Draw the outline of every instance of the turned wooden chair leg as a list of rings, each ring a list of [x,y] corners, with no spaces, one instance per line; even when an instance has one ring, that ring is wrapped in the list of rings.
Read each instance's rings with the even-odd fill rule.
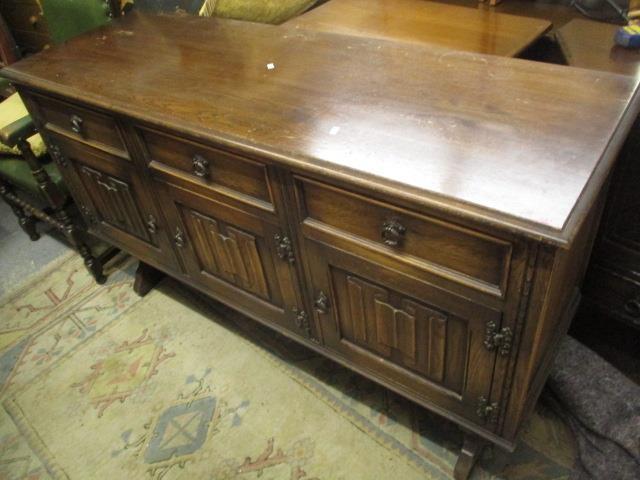
[[[136,271],[133,289],[139,296],[143,297],[164,277],[164,273],[147,264],[140,261]]]
[[[462,449],[455,466],[454,471],[454,480],[466,480],[469,476],[484,447],[486,442],[476,435],[469,433],[465,433]]]
[[[0,195],[10,207],[14,213],[22,230],[27,234],[32,241],[39,240],[40,236],[36,229],[37,219],[30,215],[21,207],[10,200],[9,197],[15,195],[11,188],[3,183],[0,186]]]
[[[27,140],[22,138],[17,145],[23,157],[28,164],[42,194],[53,211],[52,216],[39,212],[45,220],[52,224],[62,231],[72,245],[79,253],[83,259],[85,265],[97,283],[103,284],[106,280],[103,270],[103,265],[101,261],[92,255],[91,251],[83,239],[78,228],[66,211],[67,197],[62,193],[51,179],[41,163],[34,154]]]

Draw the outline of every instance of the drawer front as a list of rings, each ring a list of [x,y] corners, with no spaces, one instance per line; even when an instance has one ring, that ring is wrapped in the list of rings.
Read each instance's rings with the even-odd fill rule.
[[[599,265],[592,265],[585,280],[584,291],[585,295],[599,304],[614,316],[633,326],[640,328],[640,283],[611,270]]]
[[[51,151],[58,157],[58,164],[74,198],[91,232],[137,257],[175,270],[176,264],[164,222],[142,181],[134,169],[131,163],[105,153],[53,135],[49,142]]]
[[[311,330],[297,319],[297,315],[304,310],[295,269],[293,251],[284,249],[279,245],[289,239],[279,227],[259,217],[225,205],[209,198],[171,184],[155,181],[158,191],[162,192],[163,210],[168,219],[176,249],[184,272],[194,283],[210,292],[221,301],[235,305],[241,305],[248,314],[278,325],[299,335],[311,337]]]
[[[269,211],[273,211],[273,200],[269,185],[268,173],[265,165],[227,152],[208,147],[204,145],[146,128],[138,128],[146,150],[147,159],[152,169],[163,171],[165,166],[187,174],[189,179],[203,184],[227,196]]]
[[[482,306],[429,285],[328,246],[306,240],[305,246],[310,275],[309,281],[313,288],[315,315],[323,344],[357,365],[366,367],[383,380],[407,387],[413,395],[451,410],[489,429],[494,428],[489,419],[478,416],[478,405],[489,397],[496,354],[482,344],[489,325],[501,326],[502,313]]]
[[[338,236],[346,236],[395,258],[488,293],[502,297],[505,293],[513,247],[509,242],[462,227],[448,223],[309,179],[297,178],[297,189],[303,224],[303,234],[308,237],[316,237],[316,232],[329,230]]]
[[[36,94],[26,94],[25,99],[36,111],[39,119],[46,129],[53,132],[87,144],[93,147],[123,158],[128,158],[128,154],[120,131],[114,118],[87,108]]]

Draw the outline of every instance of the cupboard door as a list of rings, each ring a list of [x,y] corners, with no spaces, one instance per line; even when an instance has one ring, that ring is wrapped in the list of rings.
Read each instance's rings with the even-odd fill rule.
[[[448,409],[492,430],[495,419],[491,408],[479,414],[480,407],[490,404],[490,390],[496,354],[483,344],[488,327],[500,325],[501,313],[452,294],[434,286],[326,245],[306,239],[305,246],[310,275],[309,280],[315,296],[314,310],[323,343],[348,361],[366,368],[385,383],[403,386],[412,396]]]
[[[263,218],[218,202],[205,196],[156,179],[155,184],[162,189],[165,212],[168,216],[175,246],[184,272],[193,282],[224,302],[236,306],[249,315],[308,338],[313,338],[307,315],[302,306],[294,264],[296,259],[288,237],[279,226]]]
[[[128,162],[101,151],[58,139],[49,142],[53,155],[58,157],[58,165],[91,232],[139,258],[156,265],[175,269],[176,263],[163,221],[140,178],[132,165]]]

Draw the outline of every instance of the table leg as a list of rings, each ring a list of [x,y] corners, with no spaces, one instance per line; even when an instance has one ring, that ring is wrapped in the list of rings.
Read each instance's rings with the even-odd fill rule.
[[[454,469],[454,480],[465,480],[469,477],[470,473],[485,445],[485,441],[473,434],[469,433],[465,433],[462,449]]]
[[[140,261],[136,271],[133,289],[139,296],[143,297],[164,277],[164,273],[147,264]]]

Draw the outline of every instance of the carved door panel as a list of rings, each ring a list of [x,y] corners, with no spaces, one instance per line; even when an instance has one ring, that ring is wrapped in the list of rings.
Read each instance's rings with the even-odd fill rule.
[[[50,146],[64,177],[89,228],[92,232],[135,256],[158,266],[163,266],[175,269],[176,263],[163,221],[149,195],[137,174],[134,165],[127,161],[110,155],[106,153],[70,142],[52,140]]]
[[[323,343],[350,361],[365,366],[386,382],[407,385],[410,394],[428,402],[433,402],[492,430],[498,408],[490,403],[490,391],[496,353],[495,346],[484,346],[487,329],[494,330],[500,325],[501,313],[479,305],[433,286],[322,244],[306,240],[305,246],[314,298],[314,313]]]
[[[256,215],[229,206],[189,190],[157,180],[156,185],[162,189],[164,206],[173,234],[173,241],[184,273],[197,285],[213,293],[215,297],[241,307],[243,312],[260,320],[269,322],[306,337],[313,337],[312,332],[303,309],[294,266],[296,259],[289,239],[277,225]]]

